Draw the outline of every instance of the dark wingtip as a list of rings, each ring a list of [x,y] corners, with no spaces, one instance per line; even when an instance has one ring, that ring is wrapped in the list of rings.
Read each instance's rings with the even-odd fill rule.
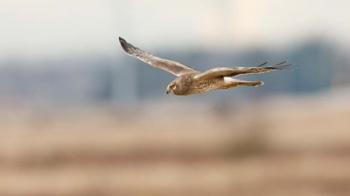
[[[126,42],[126,40],[124,38],[120,37],[119,36],[119,41],[121,44]]]
[[[129,52],[128,45],[128,44],[124,38],[120,37],[119,36],[119,41],[122,47],[125,52]]]
[[[282,70],[291,68],[293,65],[288,63],[287,61],[283,61],[283,62],[278,63],[273,66],[274,68],[275,69]]]
[[[266,61],[261,64],[257,66],[260,67],[261,67],[269,63],[267,62],[269,61]]]
[[[286,59],[285,61],[283,61],[279,63],[275,64],[278,65],[282,65],[287,63]]]

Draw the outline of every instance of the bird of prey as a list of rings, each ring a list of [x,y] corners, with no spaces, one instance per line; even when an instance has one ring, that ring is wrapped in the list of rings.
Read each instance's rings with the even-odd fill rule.
[[[281,70],[291,66],[285,61],[270,66],[266,66],[268,62],[265,62],[257,66],[249,67],[216,67],[203,72],[198,71],[188,66],[178,62],[161,58],[153,55],[136,47],[129,43],[123,38],[119,37],[119,41],[124,51],[128,54],[156,68],[159,68],[176,76],[177,78],[169,83],[166,89],[166,94],[171,93],[175,95],[187,95],[203,93],[211,90],[220,89],[228,89],[241,86],[256,87],[260,86],[264,84],[262,81],[246,81],[233,78],[235,76],[246,74],[256,74],[269,72],[275,70]]]

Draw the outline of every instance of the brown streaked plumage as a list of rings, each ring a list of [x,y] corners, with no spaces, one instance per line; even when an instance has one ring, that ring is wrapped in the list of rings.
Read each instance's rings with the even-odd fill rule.
[[[119,37],[119,41],[125,52],[134,57],[156,68],[158,68],[177,76],[177,78],[168,84],[166,93],[172,93],[176,95],[188,95],[202,93],[212,90],[219,89],[227,89],[242,86],[251,86],[255,87],[263,85],[263,81],[245,81],[232,78],[232,77],[243,74],[256,74],[269,72],[275,70],[279,70],[284,69],[290,66],[286,61],[270,66],[265,66],[268,62],[252,67],[219,67],[210,69],[204,72],[198,71],[188,66],[175,61],[160,58],[155,56],[136,47],[129,43],[123,38]]]

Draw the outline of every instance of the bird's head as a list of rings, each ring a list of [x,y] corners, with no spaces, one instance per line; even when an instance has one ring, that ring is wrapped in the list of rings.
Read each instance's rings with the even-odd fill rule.
[[[175,89],[176,91],[177,86],[175,82],[174,81],[170,83],[169,83],[166,89],[166,94],[173,93],[174,93]]]

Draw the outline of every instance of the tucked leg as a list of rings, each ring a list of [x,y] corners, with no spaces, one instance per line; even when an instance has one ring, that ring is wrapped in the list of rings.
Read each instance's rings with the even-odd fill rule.
[[[228,77],[224,77],[224,85],[221,87],[224,89],[232,88],[240,86],[244,86],[257,87],[263,85],[263,82],[261,81],[250,81],[240,80]]]
[[[264,83],[261,81],[240,81],[239,83],[238,81],[238,86],[248,86],[255,87],[262,86]]]

